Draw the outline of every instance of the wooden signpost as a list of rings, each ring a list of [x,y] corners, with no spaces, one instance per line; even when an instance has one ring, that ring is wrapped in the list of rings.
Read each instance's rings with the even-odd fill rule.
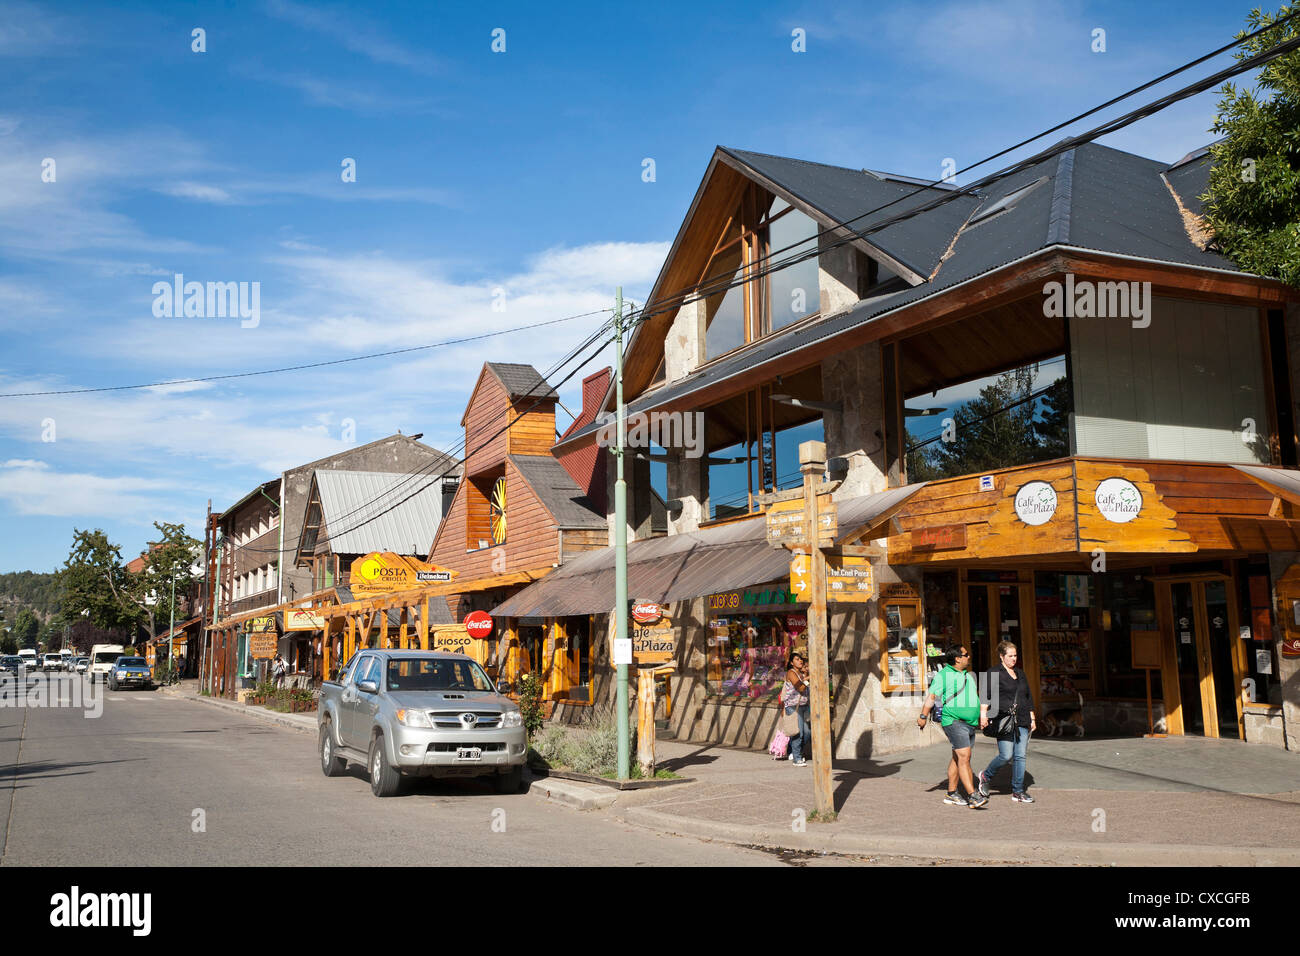
[[[1155,732],[1154,726],[1151,681],[1151,670],[1161,668],[1160,632],[1156,630],[1132,630],[1131,635],[1131,662],[1134,669],[1144,670],[1145,678],[1149,732],[1143,736],[1149,738],[1165,738],[1168,734]]]
[[[866,603],[874,597],[873,571],[867,557],[832,553],[825,555],[828,593],[827,599],[839,603]],[[811,590],[811,555],[797,551],[792,557],[790,569],[791,589],[802,600],[807,600]]]
[[[767,510],[767,542],[774,547],[806,547],[808,540],[806,506],[803,498],[776,501]],[[829,493],[818,493],[818,515],[816,522],[819,530],[818,547],[829,547],[833,545],[837,529],[837,507],[830,499]]]

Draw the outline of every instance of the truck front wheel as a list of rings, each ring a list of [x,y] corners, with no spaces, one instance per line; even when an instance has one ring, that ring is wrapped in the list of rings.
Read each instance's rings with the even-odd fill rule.
[[[346,759],[335,755],[330,722],[326,721],[320,727],[320,753],[322,770],[325,776],[332,777],[341,775],[345,772],[347,763]]]
[[[372,791],[376,797],[389,797],[397,794],[401,786],[402,778],[398,770],[388,764],[384,753],[383,734],[376,734],[372,740],[369,755],[368,764]]]

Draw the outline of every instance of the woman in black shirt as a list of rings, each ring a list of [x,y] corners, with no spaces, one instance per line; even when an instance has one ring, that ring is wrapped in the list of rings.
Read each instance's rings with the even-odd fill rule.
[[[1024,671],[1017,666],[1018,654],[1016,644],[1005,640],[1000,642],[997,649],[1002,664],[988,673],[988,686],[990,691],[997,687],[998,712],[993,719],[998,721],[1003,716],[1015,712],[1014,734],[997,738],[998,753],[978,776],[978,784],[981,794],[988,795],[988,784],[1006,762],[1012,762],[1012,798],[1014,802],[1031,803],[1035,800],[1024,791],[1024,780],[1027,744],[1030,734],[1037,729],[1031,692]],[[989,704],[982,704],[980,725],[983,729],[990,723]]]

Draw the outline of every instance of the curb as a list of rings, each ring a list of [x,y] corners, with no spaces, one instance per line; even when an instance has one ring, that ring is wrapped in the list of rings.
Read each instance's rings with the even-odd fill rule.
[[[182,699],[206,704],[266,722],[275,724],[304,733],[317,734],[317,722],[312,718],[309,725],[300,718],[294,719],[297,715],[275,713],[263,709],[197,695],[193,695],[162,689],[161,693]]]
[[[618,791],[584,786],[569,781],[546,777],[533,777],[530,769],[526,771],[528,782],[527,792],[531,795],[580,810],[604,809],[617,801]]]
[[[647,808],[629,807],[620,815],[627,823],[662,832],[713,839],[743,845],[761,845],[797,851],[879,856],[901,856],[976,862],[1001,861],[1110,866],[1300,866],[1300,848],[1249,848],[1182,845],[1049,843],[1025,844],[986,840],[952,840],[945,842],[939,855],[935,843],[922,838],[828,832],[833,825],[811,824],[806,832],[798,833],[774,827],[751,827],[682,817]]]

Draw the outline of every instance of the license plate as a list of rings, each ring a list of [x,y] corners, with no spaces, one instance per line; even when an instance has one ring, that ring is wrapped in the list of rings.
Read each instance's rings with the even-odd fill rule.
[[[481,759],[482,752],[482,748],[458,748],[456,752],[456,759],[459,761],[476,761]]]

